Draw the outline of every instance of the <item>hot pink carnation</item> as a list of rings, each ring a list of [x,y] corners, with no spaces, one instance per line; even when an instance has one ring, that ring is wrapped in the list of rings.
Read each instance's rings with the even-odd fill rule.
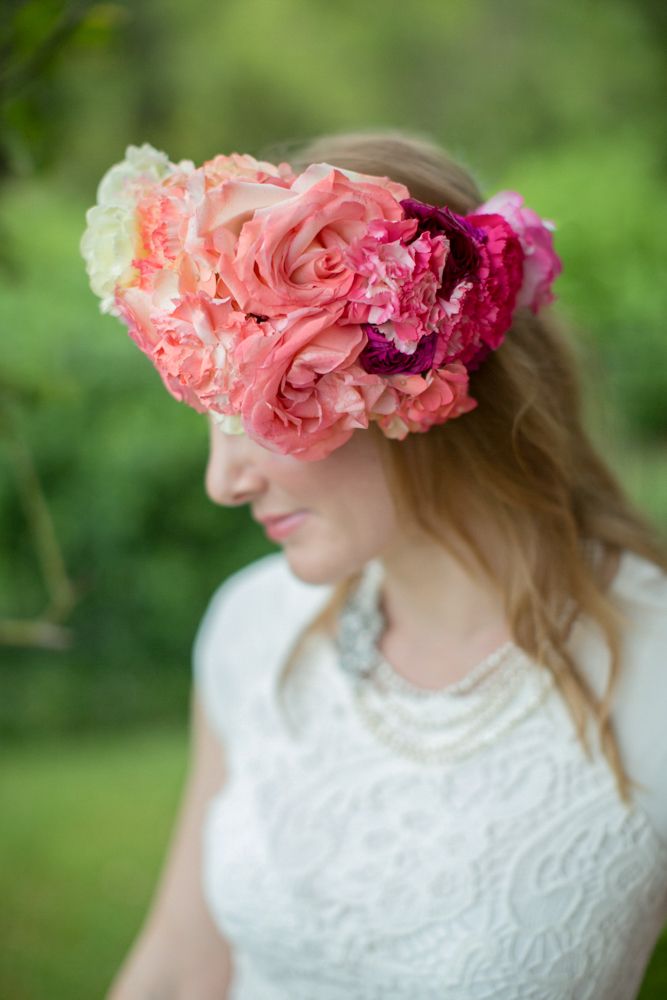
[[[520,194],[510,191],[504,191],[495,195],[480,208],[480,212],[499,214],[507,220],[518,235],[525,255],[523,281],[516,302],[516,307],[528,307],[535,313],[555,299],[551,286],[562,270],[562,264],[554,249],[552,232],[555,225],[549,220],[543,220],[531,209],[524,206],[524,199]]]
[[[518,292],[522,283],[524,254],[517,235],[507,221],[498,215],[482,214],[466,215],[466,221],[481,232],[483,238],[477,245],[479,259],[475,276],[466,282],[456,313],[452,321],[453,335],[462,346],[455,359],[467,364],[486,350],[495,350],[500,346],[510,326]]]
[[[307,169],[292,185],[291,196],[271,206],[258,209],[251,220],[243,225],[234,254],[221,260],[221,276],[241,308],[248,313],[279,317],[300,308],[334,307],[339,317],[355,276],[345,259],[350,244],[364,234],[370,222],[375,219],[398,221],[403,215],[400,204],[386,188],[378,184],[353,182],[341,171],[320,164]]]

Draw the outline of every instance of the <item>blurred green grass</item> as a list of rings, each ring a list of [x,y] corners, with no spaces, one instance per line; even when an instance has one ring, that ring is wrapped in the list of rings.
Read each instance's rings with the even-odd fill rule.
[[[5,751],[0,779],[0,807],[4,830],[0,845],[0,937],[4,943],[0,963],[0,996],[13,1000],[65,1000],[102,998],[139,929],[154,889],[174,821],[187,761],[187,734],[183,727],[156,730],[137,735],[82,737],[60,741],[44,740]],[[639,1000],[663,1000],[667,994],[667,932],[659,943],[645,977]]]
[[[3,943],[0,964],[0,996],[9,1000],[69,1000],[102,997],[138,930],[156,882],[171,831],[186,766],[187,749],[184,729],[170,728],[119,737],[80,737],[68,740],[40,740],[4,751],[0,780],[0,812],[3,817],[3,834],[0,840],[0,938]]]

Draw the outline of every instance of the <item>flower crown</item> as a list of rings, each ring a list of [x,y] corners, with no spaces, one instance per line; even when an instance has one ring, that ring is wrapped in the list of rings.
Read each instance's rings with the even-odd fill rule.
[[[540,219],[516,192],[501,192],[466,216],[416,200],[402,183],[315,163],[296,175],[287,164],[274,165],[243,154],[219,155],[196,168],[190,160],[174,164],[147,144],[127,149],[125,159],[104,175],[80,245],[93,291],[101,298],[100,309],[120,318],[141,350],[152,360],[170,394],[201,412],[210,411],[225,432],[243,432],[271,450],[306,460],[320,460],[374,420],[386,436],[401,439],[474,409],[478,403],[468,393],[469,373],[502,344],[516,308],[527,307],[535,313],[553,300],[551,285],[562,269],[552,241],[553,223]]]

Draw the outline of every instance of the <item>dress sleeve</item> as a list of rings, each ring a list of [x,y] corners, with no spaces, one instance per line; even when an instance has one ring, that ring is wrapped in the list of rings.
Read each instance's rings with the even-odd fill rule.
[[[625,772],[641,786],[633,791],[633,801],[644,813],[657,837],[667,846],[667,575],[659,566],[626,549],[609,592],[625,616],[621,642],[621,670],[612,705],[611,716]],[[601,697],[606,688],[610,657],[607,643],[598,625],[586,620],[577,622],[573,636],[575,654],[579,666],[597,696]],[[591,735],[595,736],[596,728],[591,726]]]
[[[253,670],[253,644],[248,642],[248,636],[252,636],[258,601],[258,583],[275,569],[276,556],[272,554],[256,561],[232,574],[215,591],[210,599],[196,632],[192,652],[192,667],[194,688],[215,732],[223,743],[227,743],[231,737],[233,721],[237,714],[240,695],[240,683]]]
[[[630,776],[643,786],[634,794],[659,837],[667,847],[667,575],[658,566],[633,554],[626,554],[617,589],[629,622],[624,641],[624,659],[613,712],[615,727],[624,764]]]

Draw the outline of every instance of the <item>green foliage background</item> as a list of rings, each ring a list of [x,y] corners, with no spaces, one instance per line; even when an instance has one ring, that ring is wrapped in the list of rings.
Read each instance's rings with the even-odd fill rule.
[[[661,522],[666,519],[667,341],[664,335],[665,289],[660,266],[667,256],[667,212],[660,90],[665,58],[643,5],[519,1],[511,5],[482,0],[385,5],[381,17],[372,5],[304,0],[248,0],[219,4],[149,0],[141,4],[79,4],[80,20],[44,77],[5,100],[1,147],[5,173],[0,218],[9,265],[0,279],[1,379],[21,388],[23,422],[79,598],[71,622],[76,642],[68,651],[2,650],[0,732],[67,730],[181,717],[189,679],[190,642],[209,593],[229,571],[270,548],[242,511],[217,511],[204,496],[205,420],[172,400],[117,321],[99,314],[77,249],[87,207],[94,202],[96,182],[130,143],[151,142],[174,158],[203,159],[225,149],[260,153],[277,144],[332,130],[372,127],[402,128],[436,137],[470,167],[488,194],[505,186],[523,191],[529,204],[558,223],[557,244],[566,268],[558,284],[559,304],[585,354],[591,423],[637,500]],[[38,613],[44,599],[30,536],[6,456],[0,447],[0,615],[23,618]],[[17,74],[29,54],[73,5],[33,1],[16,6],[9,67]]]
[[[565,263],[557,307],[568,321],[586,367],[588,420],[602,450],[640,506],[667,530],[667,282],[666,122],[667,28],[663,6],[652,0],[552,3],[547,0],[423,0],[416,4],[312,0],[145,1],[107,3],[3,0],[0,27],[0,392],[19,400],[21,425],[36,464],[78,599],[70,620],[74,645],[60,652],[0,645],[0,735],[19,744],[34,734],[82,734],[157,723],[185,724],[192,636],[211,591],[230,571],[272,548],[242,510],[218,510],[204,497],[203,480],[207,444],[205,418],[173,402],[117,321],[100,315],[77,248],[98,180],[130,143],[150,142],[176,160],[238,150],[270,155],[284,143],[324,132],[362,128],[399,128],[436,138],[471,169],[488,195],[506,186],[523,192],[529,205],[557,222],[557,247]],[[0,619],[38,616],[46,596],[0,423]],[[46,995],[17,977],[11,981],[15,998]],[[134,926],[119,930],[118,948],[129,942]],[[72,996],[73,980],[64,976],[61,996]]]

